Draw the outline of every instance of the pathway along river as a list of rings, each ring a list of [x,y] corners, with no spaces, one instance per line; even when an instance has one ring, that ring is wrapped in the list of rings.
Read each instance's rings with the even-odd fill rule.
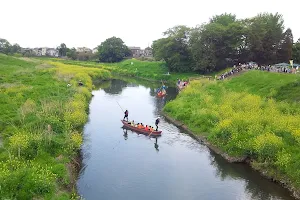
[[[129,119],[153,125],[156,118],[166,102],[176,97],[177,93],[175,88],[167,88],[168,96],[164,99],[155,97],[154,86],[145,86],[119,80],[114,80],[105,84],[106,88],[93,91],[94,96],[90,104],[89,120],[84,129],[84,144],[82,148],[83,160],[83,165],[77,185],[79,193],[86,200],[159,200],[223,200],[246,199],[259,199],[263,200],[272,199],[293,199],[288,191],[276,184],[265,179],[245,164],[231,164],[212,152],[205,146],[200,144],[175,126],[169,123],[162,117],[160,127],[164,133],[157,140],[129,131],[124,133],[120,119],[123,118],[123,113],[117,102],[125,109],[129,109]]]

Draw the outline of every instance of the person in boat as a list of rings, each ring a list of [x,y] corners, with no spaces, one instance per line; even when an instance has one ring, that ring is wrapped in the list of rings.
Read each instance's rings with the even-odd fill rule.
[[[145,128],[142,122],[141,125],[141,129]]]
[[[137,128],[141,129],[142,127],[143,126],[139,123],[137,127]]]
[[[154,130],[152,126],[150,126],[149,131],[153,132]]]
[[[146,125],[144,129],[148,131],[149,127],[148,129],[148,125]]]
[[[124,116],[123,120],[125,120],[126,117],[127,120],[125,121],[128,121],[128,113],[129,115],[127,108],[125,112],[124,111]]]
[[[131,126],[135,126],[134,120],[132,120],[131,125]]]
[[[140,124],[138,123],[133,126],[137,128]]]
[[[156,127],[156,131],[158,131],[158,125],[160,121],[160,117],[158,117],[155,122]]]

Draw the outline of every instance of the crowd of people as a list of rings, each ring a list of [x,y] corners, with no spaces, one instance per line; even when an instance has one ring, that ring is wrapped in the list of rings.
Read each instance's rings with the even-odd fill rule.
[[[186,81],[178,79],[177,82],[177,86],[181,89],[188,85],[188,81]]]
[[[259,70],[272,72],[285,73],[297,73],[295,72],[299,69],[292,68],[292,69],[288,67],[278,67],[269,65],[267,66],[259,66],[256,64],[250,63],[246,63],[248,64],[239,64],[238,66],[234,66],[231,70],[224,73],[217,77],[215,78],[218,80],[222,80],[226,78],[242,71],[251,70]]]

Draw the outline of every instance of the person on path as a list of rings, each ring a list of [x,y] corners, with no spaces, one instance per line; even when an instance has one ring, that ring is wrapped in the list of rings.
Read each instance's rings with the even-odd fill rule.
[[[158,131],[158,125],[160,121],[160,117],[158,117],[155,122],[156,127],[156,131]]]
[[[128,110],[127,110],[123,113],[125,114],[123,119],[124,121],[126,117],[127,121],[128,121]]]

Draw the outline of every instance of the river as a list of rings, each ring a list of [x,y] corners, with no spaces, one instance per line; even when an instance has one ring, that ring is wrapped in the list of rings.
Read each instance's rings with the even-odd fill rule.
[[[261,200],[276,199],[293,199],[288,191],[280,186],[264,178],[245,164],[231,164],[212,152],[205,146],[199,143],[181,130],[166,121],[162,115],[159,128],[163,131],[162,136],[156,139],[132,132],[123,130],[121,121],[123,114],[122,109],[129,109],[129,119],[155,126],[154,122],[166,102],[176,97],[177,93],[176,89],[171,87],[167,88],[168,95],[164,98],[157,98],[154,91],[157,86],[153,84],[145,84],[134,81],[134,83],[121,80],[113,80],[102,85],[102,89],[95,90],[90,105],[89,119],[84,129],[84,143],[82,148],[83,164],[77,184],[79,194],[86,200],[149,200],[210,200],[257,199]]]

